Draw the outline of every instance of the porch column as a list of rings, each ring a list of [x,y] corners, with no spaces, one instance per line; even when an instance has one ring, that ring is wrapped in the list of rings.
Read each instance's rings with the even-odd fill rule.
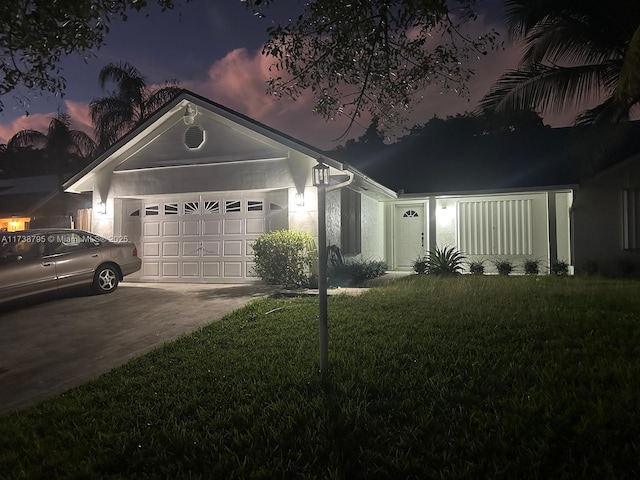
[[[558,259],[558,248],[557,244],[558,240],[557,230],[556,207],[556,192],[547,192],[548,234],[549,267]]]
[[[428,199],[428,243],[426,246],[428,251],[432,251],[436,248],[437,244],[437,234],[436,211],[436,197],[431,195]]]

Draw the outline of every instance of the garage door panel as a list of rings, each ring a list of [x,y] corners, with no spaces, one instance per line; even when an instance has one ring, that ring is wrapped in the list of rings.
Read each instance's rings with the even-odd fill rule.
[[[175,242],[163,242],[162,247],[162,255],[165,256],[175,257],[179,256],[180,249],[180,245],[177,241]]]
[[[186,241],[182,243],[182,257],[200,257],[200,243],[195,241]]]
[[[200,224],[199,220],[187,220],[183,222],[183,235],[188,236],[196,236],[200,234]]]
[[[216,256],[220,256],[220,247],[221,241],[204,241],[203,244],[203,249],[202,253],[204,257]]]
[[[147,237],[159,237],[160,235],[160,222],[148,222],[144,224],[143,235]]]
[[[210,219],[208,220],[203,220],[202,225],[203,223],[203,235],[208,236],[217,236],[221,234],[221,220],[217,219],[214,220]]]
[[[149,277],[158,277],[160,273],[160,262],[150,262],[147,261],[143,262],[143,275]]]
[[[242,256],[242,240],[225,240],[223,243],[223,256]]]
[[[160,242],[145,242],[143,245],[143,253],[144,257],[159,257],[160,255]]]
[[[166,262],[162,262],[162,276],[165,277],[171,277],[178,278],[179,267],[178,262],[168,262],[164,261]]]
[[[188,278],[198,278],[200,275],[200,262],[182,262],[182,276]]]
[[[223,235],[240,235],[244,232],[242,230],[243,223],[243,219],[223,219]]]
[[[221,262],[217,262],[205,261],[203,264],[203,278],[219,278],[221,271]]]
[[[265,218],[246,218],[246,234],[251,235],[259,235],[265,232]]]
[[[242,278],[243,268],[243,262],[235,262],[225,261],[223,267],[223,274],[225,278]]]
[[[163,235],[166,236],[177,236],[180,234],[179,227],[179,222],[177,221],[166,221],[164,222],[163,223]]]

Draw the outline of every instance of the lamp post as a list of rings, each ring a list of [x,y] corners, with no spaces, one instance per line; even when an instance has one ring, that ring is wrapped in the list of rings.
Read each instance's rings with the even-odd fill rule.
[[[317,189],[318,197],[318,253],[319,259],[318,266],[319,314],[320,372],[325,374],[328,370],[328,331],[327,308],[327,269],[326,212],[326,188],[329,182],[329,167],[320,160],[318,160],[319,163],[312,168],[313,184]]]

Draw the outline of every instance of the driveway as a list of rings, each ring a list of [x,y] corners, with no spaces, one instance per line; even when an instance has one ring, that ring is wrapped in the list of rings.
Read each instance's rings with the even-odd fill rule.
[[[215,320],[257,298],[265,296],[274,291],[269,287],[258,285],[145,284],[124,282],[110,295],[94,295],[83,289],[0,308],[0,414],[15,410],[60,393],[125,363],[130,359]]]

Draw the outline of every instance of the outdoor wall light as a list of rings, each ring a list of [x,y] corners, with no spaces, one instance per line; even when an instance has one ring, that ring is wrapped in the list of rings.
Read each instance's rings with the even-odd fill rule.
[[[106,215],[107,211],[106,203],[101,201],[97,203],[97,207],[96,209],[98,214],[102,215]]]
[[[185,109],[185,112],[183,116],[183,120],[185,124],[186,125],[190,125],[194,123],[194,120],[197,113],[196,107],[189,103],[188,103]]]
[[[318,186],[325,186],[329,184],[329,167],[325,164],[319,161],[319,163],[312,168],[313,181],[313,185],[317,187]]]
[[[295,192],[295,197],[294,199],[296,208],[297,207],[303,207],[304,205],[304,194],[302,193],[297,192],[296,194]]]

